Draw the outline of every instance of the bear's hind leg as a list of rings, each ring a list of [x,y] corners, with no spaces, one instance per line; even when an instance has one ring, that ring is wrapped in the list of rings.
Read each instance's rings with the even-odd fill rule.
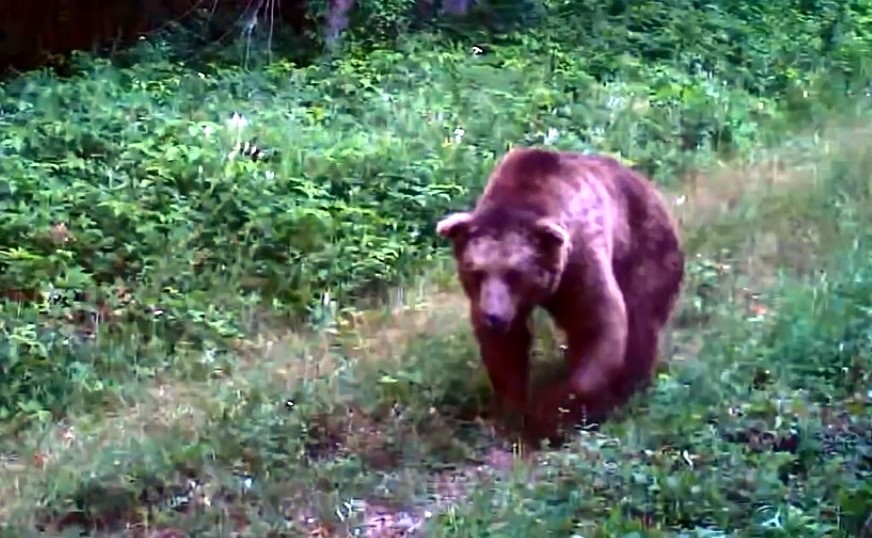
[[[642,251],[638,257],[619,267],[617,272],[624,294],[627,307],[628,323],[627,342],[622,375],[616,379],[611,391],[618,405],[623,406],[638,392],[652,386],[661,351],[660,337],[670,318],[680,294],[684,274],[683,255],[674,236],[667,236],[672,239],[655,244],[659,248]]]
[[[645,388],[651,383],[659,356],[660,349],[659,342],[659,336],[661,325],[658,318],[653,316],[639,308],[628,313],[628,335],[623,374],[615,379],[611,392],[615,407],[625,405],[636,392]]]
[[[680,295],[684,276],[684,256],[677,235],[665,225],[649,236],[633,258],[616,267],[616,273],[627,303],[628,321],[628,336],[624,364],[625,373],[614,389],[618,398],[626,402],[633,394],[651,384],[660,358],[660,336],[672,315]]]

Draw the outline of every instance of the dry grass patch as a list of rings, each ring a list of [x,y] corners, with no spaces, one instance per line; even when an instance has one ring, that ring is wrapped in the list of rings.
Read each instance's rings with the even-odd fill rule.
[[[5,514],[19,502],[22,483],[39,484],[49,482],[60,468],[70,469],[88,461],[90,456],[110,448],[135,447],[142,439],[157,438],[170,434],[193,440],[207,423],[209,415],[205,410],[213,408],[225,392],[267,384],[284,388],[288,394],[301,385],[316,379],[330,381],[333,373],[341,366],[337,358],[346,353],[353,360],[388,369],[400,359],[409,343],[421,334],[442,334],[456,330],[466,322],[466,299],[456,292],[434,289],[407,305],[398,305],[390,311],[381,310],[366,312],[334,334],[307,334],[302,331],[271,332],[253,336],[241,367],[229,376],[204,383],[195,383],[166,379],[158,383],[143,385],[137,399],[128,406],[97,416],[83,416],[70,419],[68,423],[49,425],[39,431],[33,430],[20,441],[17,454],[8,454],[0,464],[0,514]],[[356,448],[367,459],[375,463],[385,455],[377,453],[382,442],[378,429],[364,413],[350,409],[342,424],[331,425],[332,435],[339,429],[347,450]]]
[[[807,135],[794,137],[780,147],[760,151],[754,155],[735,162],[720,162],[710,168],[691,175],[676,194],[674,209],[683,229],[688,250],[692,253],[741,246],[750,247],[746,256],[768,261],[767,265],[780,265],[803,268],[802,257],[814,257],[816,250],[831,238],[826,223],[816,218],[819,204],[829,186],[836,166],[859,160],[872,149],[872,129],[864,125],[846,127],[835,125]]]
[[[468,324],[468,300],[462,292],[455,290],[437,291],[429,297],[422,297],[411,304],[388,312],[374,312],[367,317],[365,313],[351,331],[344,333],[343,343],[362,360],[382,360],[402,355],[409,344],[422,335],[454,332]]]

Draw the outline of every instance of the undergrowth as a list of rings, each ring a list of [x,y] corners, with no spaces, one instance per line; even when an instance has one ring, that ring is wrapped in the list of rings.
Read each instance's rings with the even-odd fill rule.
[[[532,24],[496,36],[437,28],[400,36],[387,48],[352,30],[343,53],[302,67],[280,59],[254,69],[178,60],[169,44],[144,40],[121,64],[79,55],[76,75],[63,79],[38,71],[0,85],[0,420],[0,516],[5,537],[84,530],[100,536],[231,536],[400,536],[798,536],[856,536],[872,506],[870,407],[870,175],[869,111],[865,99],[866,6],[822,2],[817,13],[788,1],[754,9],[728,3],[691,10],[666,1],[631,7],[601,1],[572,6],[546,1]],[[679,219],[688,255],[688,283],[665,345],[657,384],[599,431],[581,431],[568,446],[518,461],[484,414],[490,397],[446,247],[432,230],[439,216],[472,203],[495,161],[512,145],[535,145],[609,153],[646,172],[662,186]],[[539,363],[557,358],[559,339],[540,316]],[[253,159],[246,143],[264,150]]]

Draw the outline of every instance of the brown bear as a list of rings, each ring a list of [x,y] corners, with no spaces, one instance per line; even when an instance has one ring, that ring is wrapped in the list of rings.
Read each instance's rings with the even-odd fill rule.
[[[453,242],[459,280],[470,302],[470,318],[495,395],[495,402],[502,410],[518,413],[526,419],[526,432],[533,440],[556,437],[559,424],[580,419],[603,421],[607,412],[626,402],[640,386],[651,381],[658,357],[660,333],[671,316],[684,280],[684,256],[677,225],[654,183],[611,157],[534,148],[516,148],[507,153],[494,169],[473,211],[449,214],[438,223],[435,231]],[[530,332],[528,316],[537,305],[544,308],[567,337],[567,373],[544,386],[537,396],[528,398]]]

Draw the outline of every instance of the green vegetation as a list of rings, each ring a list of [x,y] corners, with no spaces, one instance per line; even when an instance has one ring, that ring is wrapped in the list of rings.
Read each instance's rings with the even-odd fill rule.
[[[402,11],[411,2],[387,2],[355,19],[344,50],[301,67],[279,58],[243,69],[229,61],[193,60],[158,39],[143,42],[119,64],[80,56],[71,78],[31,73],[0,85],[0,417],[0,515],[4,536],[32,536],[36,528],[96,529],[94,536],[161,536],[169,528],[191,536],[401,536],[400,527],[415,536],[856,536],[872,507],[872,265],[872,147],[865,61],[872,51],[872,2],[769,2],[591,2],[545,2],[522,17],[506,9],[474,14],[501,30],[489,35],[481,22],[419,25]],[[472,203],[494,161],[512,144],[546,145],[612,153],[652,174],[675,203],[689,254],[689,277],[656,386],[597,432],[581,432],[569,446],[513,463],[510,450],[481,415],[489,396],[446,246],[432,232],[439,216]],[[233,146],[254,138],[276,155],[256,161],[237,155]],[[553,336],[544,322],[537,353],[544,359],[557,357]]]

